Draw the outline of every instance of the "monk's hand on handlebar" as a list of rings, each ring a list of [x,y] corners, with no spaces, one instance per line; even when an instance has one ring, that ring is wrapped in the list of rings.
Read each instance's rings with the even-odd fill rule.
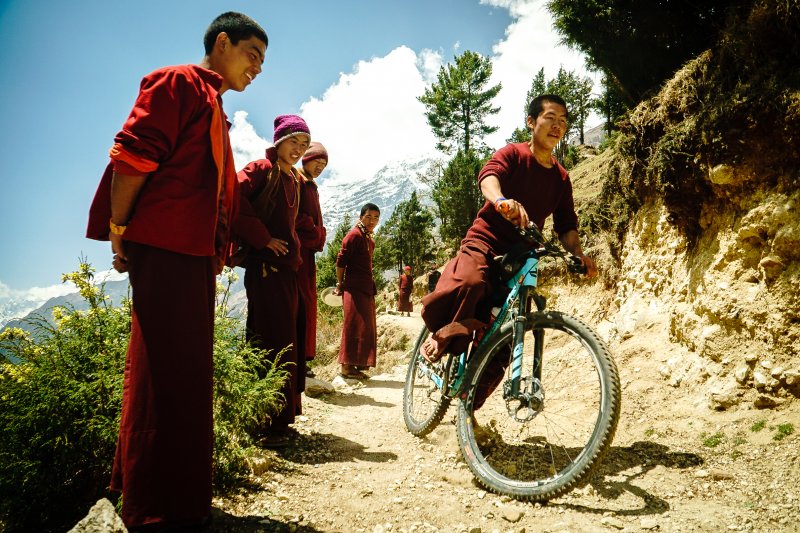
[[[525,228],[520,228],[519,232],[526,241],[540,245],[546,245],[546,240],[536,224],[530,220]]]
[[[512,199],[507,199],[503,198],[497,200],[494,205],[496,210],[507,220],[518,226],[520,228],[525,228],[529,222],[529,218],[525,209],[520,203]]]

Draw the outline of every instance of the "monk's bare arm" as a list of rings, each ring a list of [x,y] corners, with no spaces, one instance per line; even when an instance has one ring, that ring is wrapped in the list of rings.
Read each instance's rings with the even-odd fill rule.
[[[486,199],[495,206],[502,216],[514,224],[523,228],[527,226],[529,219],[526,211],[520,203],[512,199],[507,199],[503,197],[499,179],[496,175],[491,174],[484,177],[480,183],[481,192]]]
[[[115,172],[112,177],[111,188],[111,221],[116,225],[123,226],[127,225],[139,194],[146,181],[147,176],[132,176],[120,174]],[[109,236],[112,246],[113,253],[123,262],[127,261],[127,256],[124,249],[122,235],[111,232]],[[115,268],[117,268],[117,261],[115,261]]]
[[[597,269],[594,261],[583,253],[578,232],[575,230],[570,230],[562,235],[559,235],[559,240],[567,251],[580,258],[583,262],[587,269],[586,276],[591,278],[597,276]]]
[[[336,275],[337,281],[334,293],[337,294],[342,294],[342,283],[343,283],[345,268],[337,266],[336,269]]]

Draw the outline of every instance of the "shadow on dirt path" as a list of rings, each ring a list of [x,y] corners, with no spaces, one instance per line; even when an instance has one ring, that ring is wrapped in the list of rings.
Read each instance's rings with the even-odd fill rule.
[[[665,513],[671,509],[667,501],[656,496],[635,483],[657,467],[680,470],[696,467],[704,464],[703,458],[693,453],[673,452],[666,446],[654,442],[638,441],[627,447],[612,447],[589,485],[606,504],[618,500],[624,495],[630,495],[642,502],[641,507],[623,508],[616,506],[596,506],[568,503],[556,504],[561,507],[583,513],[602,514],[612,512],[619,516],[648,516]]]

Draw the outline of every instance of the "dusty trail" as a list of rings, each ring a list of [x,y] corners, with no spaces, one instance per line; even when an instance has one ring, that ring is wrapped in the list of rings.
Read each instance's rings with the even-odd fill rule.
[[[799,410],[715,412],[692,403],[691,399],[670,400],[673,390],[656,371],[663,357],[642,348],[659,343],[655,328],[652,339],[641,335],[611,347],[617,355],[623,383],[623,414],[613,447],[600,472],[590,484],[546,505],[523,503],[488,493],[475,484],[457,449],[452,405],[441,426],[425,439],[414,438],[405,429],[402,417],[402,389],[405,375],[404,354],[386,355],[372,379],[347,390],[318,398],[304,398],[304,417],[294,426],[298,432],[293,447],[279,452],[264,451],[251,485],[232,496],[216,499],[216,531],[444,532],[701,531],[800,531],[800,462],[797,433],[776,442],[774,427],[787,420],[800,427]],[[393,327],[413,332],[420,326],[419,318],[385,317]],[[317,372],[332,380],[333,367]],[[752,426],[764,419],[763,431],[752,431]],[[720,442],[711,447],[715,434]]]

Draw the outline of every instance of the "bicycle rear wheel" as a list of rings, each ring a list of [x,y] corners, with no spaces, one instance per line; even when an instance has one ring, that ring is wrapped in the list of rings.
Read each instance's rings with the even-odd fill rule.
[[[513,334],[511,325],[506,325],[469,370],[467,386],[468,396],[459,404],[457,428],[459,444],[465,460],[480,483],[492,491],[523,500],[545,501],[559,496],[588,481],[612,442],[620,412],[620,385],[616,366],[605,345],[589,327],[579,320],[557,312],[538,312],[529,314],[524,346],[521,389],[529,394],[526,400],[504,398],[504,389],[510,387],[509,366]],[[534,332],[543,337],[541,382],[532,378]]]
[[[408,367],[403,394],[403,413],[406,426],[409,432],[420,437],[428,434],[441,422],[450,404],[450,398],[443,395],[441,387],[434,381],[435,377],[440,377],[444,375],[442,362],[431,364],[421,356],[420,350],[429,333],[427,328],[423,327],[415,344]]]

